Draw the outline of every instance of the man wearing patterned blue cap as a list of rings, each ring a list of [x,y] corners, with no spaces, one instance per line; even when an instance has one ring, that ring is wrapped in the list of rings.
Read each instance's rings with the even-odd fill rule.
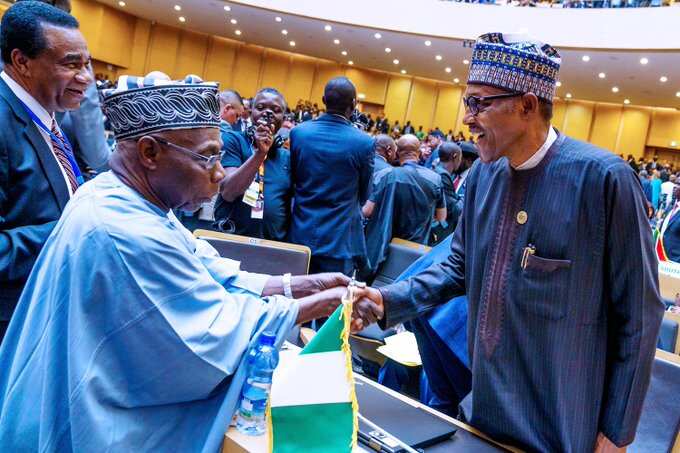
[[[216,194],[224,174],[220,162],[219,104],[217,87],[191,76],[182,81],[123,77],[103,104],[116,136],[117,148],[110,161],[111,169],[78,188],[46,243],[28,279],[0,351],[0,451],[218,451],[232,416],[247,374],[242,360],[250,344],[265,330],[275,334],[280,345],[292,325],[331,314],[346,291],[347,278],[339,274],[295,277],[291,280],[239,271],[239,263],[220,257],[210,245],[193,237],[172,214],[173,209],[192,210]]]
[[[472,372],[472,391],[461,404],[462,417],[497,440],[531,451],[550,452],[616,451],[633,441],[649,380],[663,308],[658,289],[657,266],[640,182],[629,166],[614,154],[565,136],[551,127],[552,102],[561,61],[556,49],[523,36],[492,33],[481,36],[474,47],[464,102],[466,107],[464,122],[476,136],[480,159],[473,166],[467,178],[464,211],[453,238],[449,258],[405,281],[368,292],[372,302],[384,304],[384,325],[394,325],[421,314],[455,296],[467,293],[469,307],[467,332]]]

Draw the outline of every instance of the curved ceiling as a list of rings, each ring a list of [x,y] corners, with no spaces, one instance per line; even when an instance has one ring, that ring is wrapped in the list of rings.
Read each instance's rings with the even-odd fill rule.
[[[315,0],[253,0],[224,2],[216,0],[126,0],[123,8],[117,0],[98,0],[104,3],[140,17],[194,31],[227,37],[249,43],[308,55],[362,67],[423,77],[450,82],[465,82],[472,39],[485,31],[524,31],[541,38],[558,48],[562,58],[558,96],[604,102],[623,103],[627,99],[631,104],[680,108],[680,11],[680,7],[586,10],[507,7],[456,3],[431,0],[345,0],[338,2]],[[625,44],[626,48],[612,49]]]

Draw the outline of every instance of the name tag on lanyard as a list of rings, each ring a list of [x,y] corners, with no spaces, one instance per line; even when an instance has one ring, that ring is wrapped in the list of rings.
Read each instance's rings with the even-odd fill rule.
[[[264,205],[264,161],[259,167],[257,175],[244,194],[243,198],[243,202],[250,206],[251,206],[251,218],[256,219],[263,219]]]

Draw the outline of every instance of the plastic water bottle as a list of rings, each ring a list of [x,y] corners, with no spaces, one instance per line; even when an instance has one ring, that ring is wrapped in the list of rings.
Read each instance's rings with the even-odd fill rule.
[[[248,377],[243,389],[242,395],[237,417],[237,429],[241,432],[248,435],[261,435],[266,431],[265,415],[267,400],[270,392],[273,372],[279,361],[279,354],[274,345],[276,338],[273,334],[264,331],[259,338],[257,346],[249,352],[246,362]]]

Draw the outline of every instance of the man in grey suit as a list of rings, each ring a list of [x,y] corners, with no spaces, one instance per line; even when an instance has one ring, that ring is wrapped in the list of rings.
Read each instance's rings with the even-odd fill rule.
[[[10,7],[3,16],[0,28],[0,47],[5,67],[0,76],[0,124],[4,125],[0,132],[0,341],[8,324],[20,294],[36,259],[68,201],[83,181],[70,144],[55,120],[55,113],[77,108],[84,98],[86,89],[93,80],[88,69],[90,56],[76,19],[67,13],[44,3],[36,2],[19,2]],[[57,269],[54,278],[60,278]]]
[[[461,417],[495,439],[533,452],[597,452],[622,451],[633,441],[649,381],[658,332],[664,309],[658,290],[657,263],[640,183],[630,166],[614,154],[565,136],[551,128],[552,100],[561,60],[555,48],[520,35],[492,33],[479,37],[473,50],[466,93],[464,122],[477,137],[480,157],[468,175],[464,210],[454,234],[449,258],[408,279],[382,288],[369,290],[369,299],[357,302],[357,310],[369,312],[365,317],[380,316],[380,310],[366,310],[371,303],[384,308],[383,328],[418,316],[458,295],[467,294],[469,304],[467,332],[472,374],[472,391],[461,403]]]

